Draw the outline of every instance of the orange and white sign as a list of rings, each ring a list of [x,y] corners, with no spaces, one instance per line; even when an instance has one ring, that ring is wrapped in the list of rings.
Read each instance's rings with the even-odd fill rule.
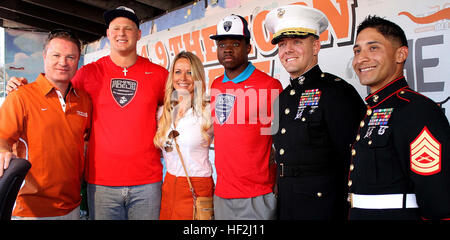
[[[396,23],[403,28],[408,39],[409,55],[404,68],[404,72],[410,88],[424,95],[441,104],[443,108],[450,109],[450,86],[448,79],[450,72],[450,58],[447,51],[442,49],[450,49],[450,2],[446,0],[320,0],[232,0],[210,1],[205,5],[205,0],[201,0],[183,8],[141,24],[142,36],[137,45],[137,51],[140,56],[147,57],[153,62],[166,68],[170,66],[176,54],[182,51],[190,51],[197,55],[204,64],[206,77],[209,86],[215,78],[223,74],[223,66],[218,62],[216,42],[208,37],[216,33],[216,24],[224,17],[230,14],[237,14],[246,18],[249,24],[252,48],[249,59],[255,67],[279,80],[285,88],[289,83],[289,75],[282,65],[278,57],[278,47],[270,43],[272,36],[264,27],[265,17],[269,11],[283,5],[290,4],[299,4],[313,7],[323,12],[327,16],[329,23],[328,29],[320,35],[321,47],[319,54],[319,64],[322,70],[338,76],[352,84],[363,98],[368,95],[367,87],[361,85],[351,65],[353,58],[353,47],[356,36],[357,25],[369,15],[375,15],[383,17]],[[87,49],[92,51],[85,54],[84,59],[85,64],[95,60],[109,53],[109,45],[100,41],[89,45]],[[178,18],[187,20],[169,27],[165,26],[167,22],[177,22]],[[450,110],[446,110],[446,115],[450,120]],[[201,9],[194,15],[194,9]]]
[[[426,126],[419,135],[410,145],[411,153],[410,151],[411,161],[411,170],[416,173],[422,175],[431,175],[440,172],[441,168],[441,145],[434,137],[430,132]]]

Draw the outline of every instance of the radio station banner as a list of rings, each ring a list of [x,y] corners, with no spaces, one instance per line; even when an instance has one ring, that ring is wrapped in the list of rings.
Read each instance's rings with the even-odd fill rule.
[[[322,47],[319,56],[319,64],[322,70],[339,76],[353,85],[364,99],[368,94],[368,89],[361,85],[351,65],[357,25],[369,14],[383,17],[396,23],[403,28],[407,36],[409,47],[409,56],[405,65],[404,73],[411,88],[441,104],[446,111],[447,118],[450,118],[450,85],[450,50],[450,32],[449,28],[450,8],[450,2],[442,0],[395,0],[316,0],[300,1],[248,0],[231,0],[207,1],[203,0],[164,15],[159,18],[141,24],[142,37],[138,43],[138,54],[168,69],[175,55],[182,51],[190,51],[196,54],[204,63],[208,84],[223,73],[223,68],[218,62],[215,42],[208,37],[216,33],[216,24],[224,17],[230,14],[237,14],[247,18],[252,36],[252,50],[250,54],[250,61],[259,69],[280,80],[284,88],[288,83],[288,74],[281,65],[277,55],[277,46],[270,44],[271,36],[264,27],[264,19],[269,11],[283,5],[295,3],[313,7],[322,11],[327,17],[330,23],[328,28],[320,37]],[[84,59],[85,64],[96,60],[102,56],[109,54],[109,41],[104,38],[97,42],[89,45]]]

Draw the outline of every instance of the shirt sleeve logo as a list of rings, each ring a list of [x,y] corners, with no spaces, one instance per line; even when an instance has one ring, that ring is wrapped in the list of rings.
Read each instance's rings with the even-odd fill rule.
[[[134,97],[136,93],[138,84],[137,81],[126,79],[120,79],[114,78],[116,79],[111,79],[111,92],[114,99],[119,106],[123,108],[124,107],[130,103]]]
[[[410,159],[411,163],[410,166],[412,171],[418,174],[423,175],[432,175],[440,172],[441,168],[441,145],[434,137],[430,132],[426,126],[418,136],[410,145]]]
[[[216,96],[215,109],[215,115],[218,121],[221,125],[227,121],[234,106],[235,100],[236,100],[236,96],[229,94],[219,94]]]

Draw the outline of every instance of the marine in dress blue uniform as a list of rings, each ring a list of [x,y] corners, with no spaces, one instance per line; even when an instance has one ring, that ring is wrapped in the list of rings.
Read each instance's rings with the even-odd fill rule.
[[[354,50],[355,54],[353,66],[360,79],[361,83],[370,87],[372,93],[365,98],[367,105],[366,115],[362,121],[352,148],[352,158],[348,183],[349,188],[350,220],[367,219],[439,219],[450,218],[450,178],[449,174],[450,154],[450,130],[449,123],[442,110],[435,102],[409,88],[402,71],[408,52],[406,37],[399,26],[389,21],[376,17],[368,17],[358,28],[358,33]],[[380,59],[386,60],[384,64]]]
[[[295,66],[283,65],[291,76],[289,84],[278,97],[279,109],[278,123],[274,136],[275,158],[278,168],[277,176],[278,188],[278,219],[346,219],[348,211],[346,200],[346,186],[348,170],[350,159],[350,146],[356,135],[359,123],[365,112],[365,105],[358,93],[352,86],[338,76],[323,72],[317,63],[317,54],[310,52],[311,56],[302,57],[313,59],[311,66],[305,69],[299,74],[294,73]],[[328,27],[328,21],[323,13],[315,9],[298,5],[290,5],[273,9],[266,17],[266,27],[270,32],[274,33],[273,44],[278,44],[280,60],[285,61],[282,56],[285,50],[283,40],[290,39],[299,39],[303,41],[318,41],[318,35]],[[306,53],[311,50],[304,49]]]

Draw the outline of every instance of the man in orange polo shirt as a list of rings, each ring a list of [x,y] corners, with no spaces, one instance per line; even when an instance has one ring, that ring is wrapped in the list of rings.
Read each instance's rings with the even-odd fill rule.
[[[13,219],[79,219],[79,206],[81,202],[80,188],[84,167],[84,142],[90,129],[92,108],[90,99],[86,93],[71,86],[70,81],[76,73],[81,50],[80,41],[72,33],[62,30],[58,30],[50,33],[44,47],[43,56],[45,73],[39,75],[35,81],[9,94],[0,109],[0,178],[3,174],[3,169],[7,168],[10,160],[13,155],[11,146],[18,141],[17,155],[30,161],[32,166],[25,179],[25,183],[19,192],[13,212]]]

